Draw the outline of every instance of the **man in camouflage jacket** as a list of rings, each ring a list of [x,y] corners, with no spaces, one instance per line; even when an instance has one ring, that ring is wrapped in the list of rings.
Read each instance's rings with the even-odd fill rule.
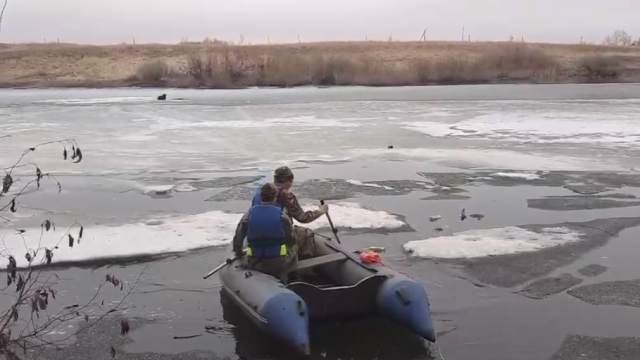
[[[328,212],[328,207],[326,204],[320,205],[319,209],[305,211],[300,205],[295,194],[290,190],[293,184],[294,176],[290,168],[284,166],[277,168],[274,172],[274,183],[278,189],[277,203],[282,207],[291,218],[303,224],[312,222]],[[314,234],[311,230],[305,227],[294,225],[293,230],[293,235],[297,248],[297,255],[302,258],[315,256],[314,249],[315,249]]]

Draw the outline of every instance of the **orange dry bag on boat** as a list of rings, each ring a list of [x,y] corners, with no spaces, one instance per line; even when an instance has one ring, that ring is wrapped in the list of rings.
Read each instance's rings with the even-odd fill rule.
[[[379,253],[374,251],[365,251],[360,253],[360,260],[365,264],[378,264],[382,263],[382,259]]]

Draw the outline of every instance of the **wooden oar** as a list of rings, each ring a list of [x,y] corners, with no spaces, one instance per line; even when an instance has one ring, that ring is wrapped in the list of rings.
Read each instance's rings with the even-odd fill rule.
[[[328,212],[328,210],[325,214],[327,218],[331,229],[339,245],[341,242],[338,236],[338,230],[335,228],[331,218]],[[323,205],[325,204],[324,200],[320,200],[322,206]]]

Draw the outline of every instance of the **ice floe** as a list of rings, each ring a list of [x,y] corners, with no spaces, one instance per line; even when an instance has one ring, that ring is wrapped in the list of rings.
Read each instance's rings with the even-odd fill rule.
[[[177,184],[155,185],[143,186],[145,185],[140,185],[141,190],[145,195],[156,196],[168,196],[172,193],[177,192],[190,192],[199,190],[189,183],[179,183]]]
[[[40,228],[27,229],[24,242],[16,236],[8,236],[3,245],[5,253],[14,255],[20,266],[26,265],[26,259],[22,255],[29,251],[45,248],[52,249],[58,246],[54,251],[53,262],[73,262],[109,258],[113,258],[179,252],[200,248],[227,244],[232,240],[237,223],[242,215],[217,211],[212,211],[195,215],[185,215],[161,218],[144,222],[127,224],[115,226],[85,226],[82,241],[69,248],[67,239],[60,230],[53,232],[45,233],[41,243],[39,243]],[[35,263],[40,263],[45,250],[41,250]],[[78,237],[74,232],[73,236]]]
[[[147,186],[143,188],[143,193],[145,194],[158,195],[162,195],[167,194],[173,191],[176,185],[170,184],[167,185],[157,185]]]
[[[360,186],[364,186],[371,187],[380,188],[388,190],[393,190],[393,188],[388,186],[385,186],[373,183],[365,183],[361,181],[352,179],[347,179],[346,182],[353,185]]]
[[[502,112],[483,114],[456,122],[420,121],[407,122],[403,124],[407,129],[417,131],[435,137],[462,137],[537,143],[593,143],[615,145],[636,145],[640,139],[640,131],[637,125],[637,118],[628,114],[602,113],[556,112]]]
[[[405,222],[401,220],[399,216],[383,211],[379,211],[367,209],[356,203],[348,202],[329,203],[329,213],[335,226],[340,227],[354,229],[383,229],[392,230],[401,228],[407,226]],[[324,216],[311,223],[302,225],[314,229],[329,227],[329,224],[325,216]],[[313,209],[318,207],[312,206],[305,206],[305,209]]]
[[[544,228],[537,232],[518,227],[511,226],[501,228],[470,230],[447,236],[434,237],[424,240],[411,241],[403,245],[404,250],[408,252],[414,257],[455,259],[460,258],[470,258],[511,254],[536,251],[546,248],[574,242],[581,240],[581,234],[566,227],[554,227]]]
[[[225,212],[217,210],[193,215],[166,216],[143,220],[139,222],[114,226],[99,225],[95,226],[85,226],[83,237],[79,243],[75,241],[74,246],[70,248],[66,237],[59,227],[56,232],[45,232],[42,242],[39,242],[40,228],[32,228],[26,229],[24,242],[18,234],[12,235],[10,230],[0,233],[0,238],[4,239],[2,254],[15,256],[19,266],[26,266],[25,252],[40,249],[35,263],[40,263],[44,254],[44,248],[52,249],[58,246],[54,251],[53,262],[76,262],[101,259],[142,256],[180,252],[207,247],[227,245],[232,241],[237,224],[243,214]],[[341,202],[330,205],[330,213],[336,226],[353,229],[383,229],[394,230],[407,225],[399,217],[386,212],[367,209],[356,203]],[[329,226],[325,216],[311,223],[303,225],[315,229]],[[0,266],[6,266],[7,257],[1,257]],[[77,238],[77,229],[71,234]]]
[[[493,177],[510,178],[528,180],[535,180],[540,179],[540,175],[533,173],[508,172],[499,172],[492,174]]]

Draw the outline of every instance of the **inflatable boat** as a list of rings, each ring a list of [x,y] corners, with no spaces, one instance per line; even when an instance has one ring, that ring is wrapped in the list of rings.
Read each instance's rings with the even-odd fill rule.
[[[309,323],[315,319],[349,318],[367,316],[379,316],[388,318],[425,339],[435,342],[435,335],[427,293],[420,283],[379,263],[367,264],[334,242],[316,238],[316,257],[300,260],[289,272],[289,281],[285,283],[275,277],[244,267],[240,261],[233,261],[220,272],[223,289],[229,297],[249,318],[260,329],[290,345],[303,354],[310,354]]]

